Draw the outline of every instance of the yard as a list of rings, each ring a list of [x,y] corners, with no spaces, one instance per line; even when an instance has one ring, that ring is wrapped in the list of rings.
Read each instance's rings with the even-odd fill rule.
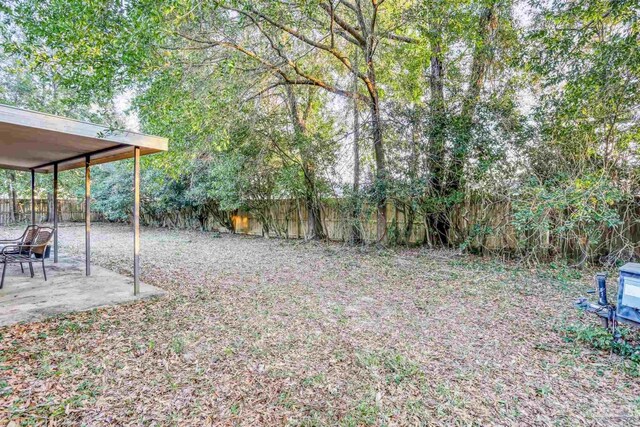
[[[18,325],[0,329],[0,425],[50,423],[58,425],[283,425],[566,425],[587,424],[630,425],[640,420],[640,382],[624,359],[571,339],[570,325],[595,325],[597,320],[581,316],[571,305],[588,288],[589,274],[579,277],[567,268],[529,270],[523,266],[424,249],[376,251],[333,244],[307,243],[163,229],[142,230],[142,280],[168,291],[161,299],[64,316],[40,323]],[[96,264],[128,274],[132,262],[130,227],[98,224],[93,226],[93,259]],[[84,227],[68,224],[60,229],[63,253],[82,253]]]

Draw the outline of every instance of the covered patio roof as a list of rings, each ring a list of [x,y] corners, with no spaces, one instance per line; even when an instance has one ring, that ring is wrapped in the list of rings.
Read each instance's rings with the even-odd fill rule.
[[[91,276],[90,249],[90,208],[91,204],[90,185],[90,166],[128,158],[134,158],[134,176],[132,184],[134,197],[133,210],[134,295],[139,294],[139,261],[140,159],[142,155],[151,154],[168,150],[168,139],[125,130],[115,130],[105,126],[18,108],[0,104],[0,169],[31,171],[31,223],[36,225],[35,206],[35,174],[53,172],[53,181],[54,263],[58,263],[58,172],[83,167],[85,172],[85,267],[87,276]]]
[[[139,147],[141,156],[168,150],[168,139],[125,130],[114,130],[109,127],[33,111],[26,110],[0,104],[0,168],[26,171],[45,172],[52,172],[56,162],[60,171],[84,167],[86,156],[90,156],[92,165],[134,157],[133,147]]]

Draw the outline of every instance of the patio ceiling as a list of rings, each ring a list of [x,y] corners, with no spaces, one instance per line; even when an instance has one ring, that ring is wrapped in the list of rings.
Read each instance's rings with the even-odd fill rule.
[[[91,210],[90,177],[90,167],[94,165],[134,157],[133,202],[133,222],[134,264],[133,270],[134,295],[139,294],[140,206],[140,156],[168,150],[168,140],[162,137],[152,136],[124,130],[113,130],[108,127],[0,104],[0,169],[31,171],[31,224],[38,224],[35,209],[35,172],[45,173],[53,172],[53,193],[54,263],[58,263],[58,172],[81,167],[85,168],[85,253],[86,275],[91,276],[90,247],[90,214]],[[7,263],[7,258],[2,259],[3,267],[3,278]]]
[[[38,112],[21,109],[0,104],[0,169],[10,169],[27,171],[31,170],[42,173],[52,172],[56,162],[60,171],[84,167],[86,156],[90,156],[92,165],[134,157],[134,147],[140,147],[140,156],[168,150],[168,139],[124,130],[114,131],[108,127]]]

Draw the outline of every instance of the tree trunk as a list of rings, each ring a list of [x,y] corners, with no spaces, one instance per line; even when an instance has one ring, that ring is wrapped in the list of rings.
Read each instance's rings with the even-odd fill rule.
[[[367,24],[359,0],[356,4],[356,14],[362,33],[363,42],[358,45],[363,52],[366,66],[366,79],[364,79],[369,98],[368,102],[371,116],[372,139],[376,169],[374,187],[377,204],[376,233],[377,243],[383,243],[386,239],[387,225],[386,220],[387,184],[386,163],[383,142],[383,129],[379,100],[379,92],[377,86],[375,66],[375,58],[376,40],[375,31],[376,19],[379,3],[373,2],[374,9],[371,22]]]
[[[417,182],[418,174],[418,152],[417,117],[412,113],[411,118],[412,135],[411,140],[409,166],[409,174],[411,189],[409,196],[409,199],[404,211],[405,215],[405,223],[404,244],[409,245],[413,231],[415,218],[414,200],[415,196],[413,189]]]
[[[353,98],[353,159],[354,163],[353,172],[353,195],[352,228],[352,244],[358,244],[362,243],[361,225],[359,220],[361,211],[360,206],[360,155],[359,151],[360,133],[360,129],[358,105],[358,101]],[[358,78],[354,73],[354,92],[357,92]]]
[[[47,205],[46,222],[52,222],[53,220],[53,215],[52,217],[53,211],[53,198],[52,193],[47,193]]]
[[[270,237],[269,210],[268,206],[267,208],[262,208],[262,212],[260,213],[260,217],[262,217],[262,234],[264,238],[269,239]]]
[[[446,112],[443,91],[443,78],[444,74],[441,55],[442,47],[438,38],[432,39],[432,51],[430,75],[432,124],[430,133],[429,168],[431,175],[431,186],[435,200],[434,208],[427,218],[428,227],[435,232],[432,241],[447,246],[451,243],[449,237],[451,225],[448,211],[452,209],[459,192],[464,188],[464,168],[472,138],[473,118],[484,84],[485,77],[492,58],[493,40],[498,25],[497,2],[495,1],[482,10],[479,17],[478,38],[473,55],[469,85],[462,104],[457,132],[454,136],[449,168],[445,168],[446,155]]]
[[[10,222],[16,222],[17,216],[17,194],[15,186],[16,177],[15,172],[11,171],[9,173],[9,191],[11,200],[10,205]]]
[[[475,48],[472,62],[469,86],[463,101],[460,116],[460,125],[459,132],[454,141],[452,160],[448,182],[448,193],[452,194],[460,190],[464,184],[464,167],[472,138],[473,124],[473,117],[484,85],[486,73],[493,58],[493,44],[498,25],[498,2],[493,2],[482,10],[479,19],[479,39]]]
[[[411,237],[413,233],[414,224],[415,220],[415,210],[411,201],[407,205],[405,211],[405,222],[406,220],[405,230],[404,243],[409,246],[411,242]]]
[[[307,240],[326,238],[321,219],[321,208],[319,198],[317,192],[315,166],[311,158],[312,157],[308,146],[307,135],[306,116],[310,108],[312,92],[309,92],[309,97],[305,114],[301,115],[299,111],[297,98],[291,85],[286,86],[287,95],[294,132],[295,143],[300,146],[300,154],[304,178],[305,192],[305,205],[308,217],[307,224]]]
[[[375,184],[375,192],[377,200],[377,242],[382,243],[385,241],[387,228],[386,219],[386,203],[387,199],[386,188],[387,182],[386,167],[386,163],[383,142],[383,137],[382,122],[379,101],[379,94],[377,89],[372,46],[367,46],[365,53],[365,58],[367,65],[367,71],[368,83],[367,87],[370,99],[369,104],[371,116],[372,137],[376,167]]]
[[[308,239],[322,239],[326,238],[321,219],[321,205],[318,199],[315,187],[315,172],[309,164],[304,165],[304,173],[306,186],[305,197],[305,202],[308,215],[307,221]]]
[[[430,62],[430,84],[431,98],[430,102],[431,124],[429,132],[428,164],[433,203],[430,211],[427,215],[427,223],[432,233],[431,244],[447,246],[449,242],[448,236],[450,225],[446,211],[445,176],[446,170],[445,165],[446,143],[446,113],[444,95],[444,68],[442,58],[442,48],[439,38],[431,41],[432,54]]]
[[[382,126],[378,101],[377,97],[372,100],[370,107],[372,116],[372,124],[373,140],[376,168],[376,186],[377,204],[377,241],[382,244],[386,239],[387,224],[386,215],[386,204],[387,200],[386,187],[387,183],[386,168],[386,164],[384,155],[382,135]]]

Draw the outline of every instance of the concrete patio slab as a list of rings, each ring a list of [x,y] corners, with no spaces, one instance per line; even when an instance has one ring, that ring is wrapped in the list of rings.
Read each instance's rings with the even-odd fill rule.
[[[150,285],[140,283],[140,295],[133,296],[133,279],[92,264],[90,278],[85,275],[83,260],[62,256],[56,265],[47,259],[47,282],[43,277],[41,265],[34,264],[35,278],[30,278],[26,264],[24,275],[21,271],[19,265],[8,265],[4,286],[0,291],[0,326],[23,322],[39,321],[58,314],[90,310],[95,308],[119,304],[163,295],[165,291]]]

